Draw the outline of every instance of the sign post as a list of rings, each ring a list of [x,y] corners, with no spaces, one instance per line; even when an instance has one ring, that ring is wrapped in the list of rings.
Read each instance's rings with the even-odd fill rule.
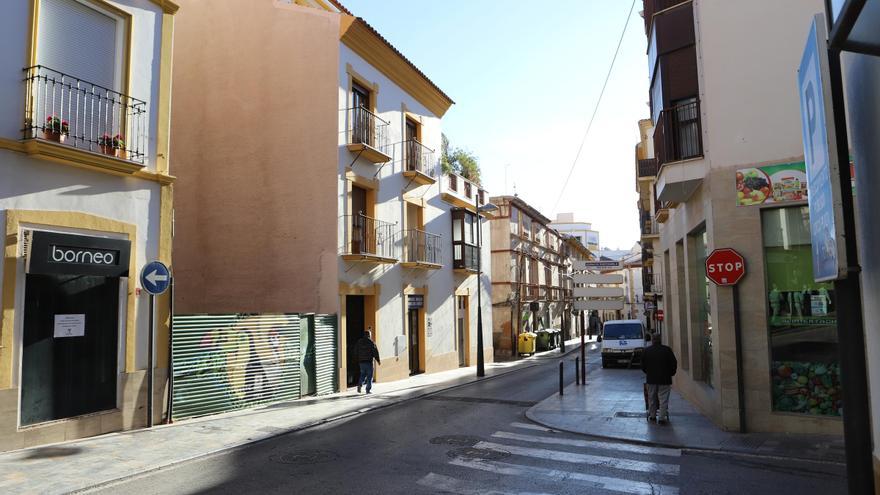
[[[745,404],[741,326],[740,320],[738,283],[745,275],[745,260],[738,252],[730,248],[720,248],[713,251],[706,259],[706,275],[716,286],[732,286],[734,325],[736,352],[737,380],[739,423],[739,432],[746,433]],[[663,316],[661,311],[658,317],[662,322]]]
[[[166,265],[158,261],[151,261],[144,266],[140,275],[140,282],[141,286],[149,295],[149,319],[148,342],[147,387],[147,427],[152,427],[153,423],[153,411],[154,365],[153,366],[154,356],[155,325],[154,316],[154,302],[155,296],[164,293],[168,288],[170,284],[170,272]]]

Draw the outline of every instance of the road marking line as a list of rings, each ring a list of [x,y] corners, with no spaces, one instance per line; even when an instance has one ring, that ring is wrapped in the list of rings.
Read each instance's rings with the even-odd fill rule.
[[[452,465],[485,471],[498,474],[538,478],[542,478],[552,482],[563,483],[574,481],[580,482],[593,488],[637,495],[678,495],[679,491],[677,487],[666,485],[616,478],[531,466],[518,465],[494,461],[469,460],[460,458],[449,461]]]
[[[678,465],[666,464],[608,457],[543,449],[499,444],[491,442],[478,442],[473,448],[496,450],[518,455],[550,460],[574,463],[598,465],[604,467],[625,470],[655,473],[677,476],[680,469]]]
[[[681,450],[677,449],[657,447],[652,447],[620,443],[581,440],[577,439],[544,437],[506,432],[499,431],[492,434],[492,437],[531,442],[547,444],[555,444],[598,449],[605,450],[612,450],[642,454],[676,457],[681,457]]]
[[[417,482],[420,485],[425,486],[438,491],[453,493],[460,495],[553,495],[543,492],[518,492],[500,491],[492,489],[486,489],[474,488],[467,486],[470,483],[451,477],[431,472]]]
[[[515,428],[527,429],[548,432],[552,432],[557,431],[543,426],[532,424],[522,423],[518,422],[514,422],[509,425]]]

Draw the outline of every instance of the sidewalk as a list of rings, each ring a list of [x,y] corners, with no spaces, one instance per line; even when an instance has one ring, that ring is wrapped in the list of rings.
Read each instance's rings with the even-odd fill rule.
[[[670,424],[664,425],[647,423],[642,385],[645,378],[641,370],[613,369],[595,369],[587,372],[587,386],[572,385],[566,388],[562,397],[556,394],[529,409],[526,414],[529,419],[553,429],[605,438],[688,449],[729,452],[840,463],[845,462],[844,442],[842,436],[725,432],[700,413],[686,400],[673,390],[670,397]]]
[[[475,366],[437,373],[417,375],[408,379],[384,383],[374,383],[372,395],[359,394],[354,391],[269,405],[258,408],[193,419],[147,429],[134,430],[15,451],[0,453],[0,493],[67,493],[81,491],[219,452],[240,447],[269,438],[337,420],[471,383],[475,381]],[[536,365],[543,360],[560,358],[558,349],[517,361],[486,364],[486,379]],[[566,343],[566,355],[578,348],[574,339]]]

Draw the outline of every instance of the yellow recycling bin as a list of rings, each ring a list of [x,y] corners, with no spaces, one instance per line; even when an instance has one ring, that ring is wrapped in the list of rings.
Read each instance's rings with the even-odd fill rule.
[[[534,354],[536,350],[536,333],[526,332],[519,335],[518,340],[518,353],[521,355],[530,354]]]

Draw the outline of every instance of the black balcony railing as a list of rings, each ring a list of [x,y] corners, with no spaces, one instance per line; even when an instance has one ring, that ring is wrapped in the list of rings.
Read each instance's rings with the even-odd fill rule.
[[[93,152],[100,153],[143,164],[146,156],[147,110],[146,102],[43,66],[36,65],[25,69],[26,99],[24,129],[24,139],[42,139]]]
[[[660,114],[654,135],[655,151],[659,166],[667,163],[699,157],[703,155],[699,100],[695,100],[665,109]]]
[[[435,177],[436,173],[436,164],[434,160],[434,151],[424,145],[417,140],[413,139],[404,143],[405,151],[405,169],[408,171],[414,171],[430,177]]]
[[[470,244],[460,241],[453,241],[453,269],[465,269],[473,271],[478,271],[478,265],[479,247],[475,245]]]
[[[365,144],[385,154],[388,146],[387,139],[387,129],[390,123],[382,119],[369,110],[363,107],[348,108],[348,144]]]
[[[354,255],[368,255],[391,259],[398,259],[395,247],[397,232],[397,225],[389,222],[381,221],[360,213],[353,215],[344,215],[345,236],[343,246],[343,254]]]
[[[404,230],[403,237],[403,261],[405,262],[434,264],[438,265],[442,264],[442,236],[417,229]]]
[[[643,292],[648,293],[662,293],[662,287],[661,278],[657,274],[649,273],[643,273]]]
[[[652,158],[646,159],[637,160],[638,178],[648,177],[652,177],[656,176],[658,171],[658,167],[656,158]]]

